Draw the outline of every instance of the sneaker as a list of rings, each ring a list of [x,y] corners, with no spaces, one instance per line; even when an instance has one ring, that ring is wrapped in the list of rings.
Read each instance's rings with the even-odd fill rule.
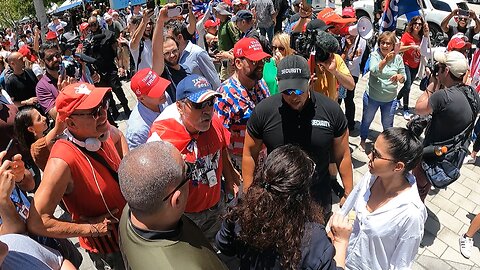
[[[460,250],[461,254],[466,258],[469,259],[471,255],[473,246],[473,238],[468,237],[464,234],[459,238]]]
[[[403,115],[404,119],[408,121],[410,120],[412,116],[408,110],[405,110],[403,113]]]
[[[466,156],[463,162],[463,164],[474,164],[476,161],[476,157],[471,157],[473,156],[469,155],[467,156]]]

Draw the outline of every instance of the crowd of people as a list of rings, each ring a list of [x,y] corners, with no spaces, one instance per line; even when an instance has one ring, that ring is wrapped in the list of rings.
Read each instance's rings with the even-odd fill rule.
[[[480,32],[480,21],[474,12],[465,13],[454,10],[441,25],[449,39],[447,48],[431,48],[429,26],[421,16],[412,16],[401,38],[388,31],[379,32],[373,45],[351,29],[357,22],[354,8],[346,5],[340,13],[329,7],[317,12],[305,1],[247,0],[171,3],[153,8],[139,5],[116,11],[105,6],[69,20],[53,16],[44,37],[40,27],[29,24],[17,31],[7,28],[0,41],[0,159],[0,264],[3,269],[78,269],[84,259],[69,239],[76,236],[97,269],[411,269],[423,237],[427,213],[424,202],[432,185],[440,189],[457,180],[462,163],[474,163],[480,147],[480,120],[475,124],[479,110],[477,54],[472,51],[473,35]],[[354,185],[349,137],[360,135],[359,149],[368,157],[368,172]],[[480,228],[480,214],[460,238],[459,252],[468,259],[471,255],[474,235]],[[379,108],[383,131],[375,138],[369,128]],[[355,95],[361,95],[364,104],[359,126],[355,120]],[[415,102],[409,94],[418,76],[423,92]],[[394,115],[399,111],[408,122],[405,128],[394,124]],[[130,108],[124,89],[132,92],[138,101]],[[339,197],[340,212],[332,213],[333,197]],[[369,76],[365,90],[356,84],[362,76]],[[126,131],[118,129],[118,120],[127,120]],[[470,155],[467,151],[473,137],[475,141]],[[56,209],[63,208],[65,215],[57,216]],[[456,25],[448,25],[453,17]]]

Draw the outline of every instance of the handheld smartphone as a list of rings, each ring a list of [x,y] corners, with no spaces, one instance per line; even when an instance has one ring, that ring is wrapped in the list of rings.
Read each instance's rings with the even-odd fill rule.
[[[169,7],[167,11],[168,18],[169,17],[174,17],[182,15],[188,14],[188,3],[183,3],[173,7]]]
[[[13,156],[18,153],[16,153],[16,147],[14,147],[16,143],[14,139],[11,139],[8,144],[4,151],[6,151],[6,154],[2,160],[2,164],[5,160],[12,160]]]
[[[468,10],[460,9],[458,11],[458,15],[461,16],[465,17],[469,17],[469,12]]]
[[[156,4],[155,1],[156,0],[148,0],[146,4],[147,9],[154,9]]]

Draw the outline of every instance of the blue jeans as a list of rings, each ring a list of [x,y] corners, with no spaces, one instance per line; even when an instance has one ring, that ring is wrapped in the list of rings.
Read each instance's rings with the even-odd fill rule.
[[[403,98],[403,106],[404,111],[409,109],[409,96],[411,88],[411,86],[413,82],[414,81],[419,69],[417,68],[415,69],[410,67],[404,64],[405,68],[406,78],[403,86],[398,93],[397,97],[397,101]]]
[[[381,102],[374,100],[367,95],[366,91],[363,96],[363,112],[360,133],[361,140],[365,140],[368,136],[370,126],[374,118],[378,108],[380,108],[381,114],[381,121],[384,130],[393,126],[394,114],[395,110],[394,101],[386,102]]]
[[[272,27],[265,28],[259,27],[260,33],[263,37],[268,36],[268,39],[269,41],[271,45],[274,33],[274,25],[270,26]]]

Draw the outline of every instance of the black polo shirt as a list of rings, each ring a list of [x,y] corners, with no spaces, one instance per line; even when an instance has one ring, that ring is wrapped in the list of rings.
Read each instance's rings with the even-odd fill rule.
[[[316,162],[317,179],[312,190],[315,198],[321,199],[322,205],[328,205],[331,197],[330,176],[329,178],[328,167],[333,144],[333,139],[342,136],[346,130],[347,126],[347,121],[345,116],[338,103],[335,102],[322,94],[312,91],[311,95],[302,111],[293,110],[283,99],[281,94],[274,95],[260,102],[255,108],[247,124],[247,130],[250,136],[262,140],[266,146],[269,153],[279,146],[290,144],[298,145],[309,154],[312,159]]]

